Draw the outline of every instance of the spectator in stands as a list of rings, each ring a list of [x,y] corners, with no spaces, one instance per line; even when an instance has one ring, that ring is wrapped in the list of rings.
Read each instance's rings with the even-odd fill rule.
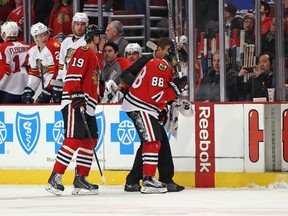
[[[275,79],[272,66],[273,64],[273,58],[268,52],[264,52],[259,55],[258,65],[255,65],[252,73],[250,73],[249,78],[246,83],[246,87],[244,86],[243,85],[244,81],[243,79],[246,74],[249,73],[244,67],[242,67],[238,74],[237,87],[241,88],[245,87],[245,91],[243,91],[244,95],[242,95],[242,98],[250,98],[250,100],[253,100],[253,98],[257,98],[264,97],[268,98],[267,88],[275,88]]]
[[[41,22],[42,23],[47,26],[48,26],[51,12],[54,5],[54,0],[35,0],[33,6],[35,13],[35,23]]]
[[[63,34],[67,36],[72,33],[71,24],[72,26],[73,8],[73,1],[71,0],[57,0],[51,12],[48,28],[52,30],[51,36],[55,37],[59,34]]]
[[[6,23],[7,18],[9,14],[15,7],[15,0],[8,0],[4,1],[0,1],[0,25],[2,25],[5,21]]]
[[[275,55],[275,46],[276,28],[276,18],[273,18],[271,23],[270,25],[270,29],[267,33],[262,35],[261,38],[261,48],[262,52],[268,52],[274,59]],[[287,57],[288,55],[288,38],[287,34],[284,34],[284,39],[283,43],[284,49],[284,56]],[[284,19],[283,19],[283,26],[284,28],[286,24],[286,20]]]
[[[243,28],[245,31],[245,43],[250,44],[255,44],[255,33],[254,35],[255,29],[255,17],[253,13],[248,13],[244,15],[243,20]]]
[[[220,52],[218,49],[213,55],[213,69],[207,73],[205,75],[201,81],[199,88],[196,93],[196,101],[215,102],[220,101]],[[226,96],[225,100],[228,101],[232,101],[236,100],[235,95],[236,79],[237,73],[229,67],[228,61],[226,64],[227,65],[226,70]],[[228,57],[227,55],[226,59],[227,61]]]
[[[268,32],[270,28],[270,25],[272,21],[272,19],[269,15],[270,11],[270,7],[268,3],[263,0],[261,2],[260,12],[261,20],[261,34],[264,34]]]
[[[16,6],[9,14],[7,18],[7,21],[13,21],[17,23],[18,24],[19,32],[18,36],[18,40],[23,41],[24,39],[24,21],[23,4],[23,0],[15,0],[15,4]],[[32,7],[31,14],[31,23],[34,24],[35,19],[35,15],[34,10]]]
[[[28,73],[27,69],[28,61],[28,53],[29,45],[22,41],[18,41],[18,26],[16,22],[10,21],[4,23],[1,27],[1,36],[4,41],[0,47],[0,60],[3,64],[1,68],[1,73],[4,72],[6,73],[0,82],[0,104],[7,103],[22,103],[22,95],[24,88],[28,82]]]
[[[124,38],[124,31],[123,26],[121,22],[117,20],[114,20],[107,25],[105,35],[106,33],[108,41],[113,42],[118,45],[118,56],[120,57],[124,57],[124,50],[127,45],[128,45],[128,41]]]
[[[243,25],[243,21],[241,17],[237,16],[236,15],[237,11],[237,7],[233,4],[229,2],[230,3],[225,3],[224,8],[224,14],[225,28],[228,34],[232,39],[233,35],[233,29],[238,29],[240,35],[240,30],[242,29]]]
[[[100,95],[102,96],[104,95],[104,91],[105,85],[107,81],[112,80],[114,81],[116,85],[120,85],[120,74],[130,66],[133,64],[127,59],[123,57],[117,57],[118,55],[118,45],[112,42],[107,42],[104,46],[103,52],[104,66],[103,70],[100,77]]]
[[[142,50],[141,46],[137,43],[130,43],[126,46],[124,54],[125,58],[126,58],[133,63],[135,63],[142,55]]]
[[[52,97],[53,93],[53,85],[49,82],[57,77],[58,69],[58,64],[60,48],[60,42],[53,38],[49,37],[49,32],[47,27],[42,23],[37,23],[31,26],[31,34],[35,42],[30,47],[29,52],[29,72],[28,83],[24,90],[22,98],[22,103],[33,103],[34,101],[33,96],[40,85],[41,92],[36,101],[38,103],[49,103]]]
[[[9,0],[5,1],[0,1],[0,26],[5,22],[6,22],[8,16],[11,10],[12,11],[14,7],[15,9],[15,1],[13,0]],[[0,43],[4,41],[2,39],[0,36]]]

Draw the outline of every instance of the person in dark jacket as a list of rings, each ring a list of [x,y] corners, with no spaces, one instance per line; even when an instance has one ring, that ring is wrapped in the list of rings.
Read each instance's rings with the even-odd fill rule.
[[[245,89],[247,90],[243,92],[242,98],[249,98],[249,100],[253,100],[253,98],[257,98],[266,97],[266,98],[268,102],[268,94],[267,89],[270,88],[275,88],[275,79],[274,74],[272,68],[273,61],[273,57],[267,52],[264,52],[259,55],[258,65],[255,65],[252,73],[249,73],[245,68],[241,68],[241,69],[238,74],[238,79],[237,83],[238,89]],[[245,76],[246,76],[247,81],[245,82],[243,81]]]
[[[221,52],[217,51],[213,54],[213,69],[206,74],[201,81],[199,88],[197,91],[196,96],[196,101],[217,102],[221,101],[220,100],[220,53]],[[226,101],[235,101],[236,99],[235,91],[236,83],[236,75],[237,75],[235,71],[228,67],[226,69]]]
[[[261,35],[261,51],[264,52],[268,52],[271,57],[275,57],[276,31],[277,29],[276,18],[273,18],[271,23],[270,26],[270,30],[265,34]],[[287,57],[288,57],[288,38],[287,34],[284,34],[283,44],[284,48],[284,56]],[[285,26],[285,19],[283,19],[283,29]]]
[[[236,16],[237,11],[237,7],[232,3],[230,2],[228,2],[224,4],[224,13],[225,29],[230,37],[232,38],[233,36],[233,31],[234,29],[238,29],[238,33],[240,36],[240,31],[243,27],[243,20],[240,16]]]

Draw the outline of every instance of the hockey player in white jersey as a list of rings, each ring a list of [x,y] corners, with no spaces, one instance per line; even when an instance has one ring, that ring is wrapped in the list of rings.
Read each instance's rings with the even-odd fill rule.
[[[33,103],[34,101],[33,96],[40,85],[41,92],[37,98],[36,103],[50,103],[51,97],[53,102],[52,95],[53,91],[53,87],[50,82],[51,82],[52,78],[56,79],[58,72],[58,66],[60,47],[60,42],[53,38],[51,38],[47,27],[42,23],[39,22],[31,26],[31,34],[35,42],[30,47],[29,52],[29,74],[28,83],[24,90],[22,98],[22,103]]]
[[[66,75],[70,59],[74,52],[78,47],[86,45],[86,41],[84,39],[85,28],[88,26],[89,22],[88,16],[84,13],[80,12],[76,12],[72,20],[72,28],[73,36],[67,37],[61,44],[60,54],[59,57],[58,74],[56,79],[60,81],[59,83],[64,82]],[[55,101],[53,102],[58,102],[58,104],[61,100],[63,88],[59,85],[55,84],[53,88],[53,97]]]
[[[5,65],[3,69],[1,69],[1,73],[3,72],[5,73],[3,77],[0,82],[0,103],[21,103],[22,94],[25,86],[27,85],[28,79],[28,73],[27,69],[28,59],[28,52],[29,46],[26,42],[22,41],[18,41],[18,26],[16,22],[11,21],[9,22],[5,22],[1,27],[1,36],[4,41],[0,46],[0,61]]]

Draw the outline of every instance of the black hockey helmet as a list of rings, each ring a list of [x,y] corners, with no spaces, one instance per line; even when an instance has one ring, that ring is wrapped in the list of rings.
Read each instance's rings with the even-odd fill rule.
[[[177,61],[176,54],[173,44],[168,50],[164,58],[173,66],[175,66],[173,67],[177,66]],[[176,66],[175,64],[176,62]]]
[[[171,46],[168,50],[167,55],[166,53],[165,59],[171,63],[173,62],[173,59],[176,59],[177,62],[177,59],[176,54],[174,46]],[[188,55],[186,51],[182,48],[178,50],[179,60],[183,62],[186,62],[188,59]],[[174,65],[173,63],[172,65]]]
[[[104,34],[105,33],[103,29],[98,26],[94,24],[91,24],[87,26],[85,30],[85,38],[86,42],[88,40],[92,40],[94,36],[99,36],[100,38],[101,34]]]

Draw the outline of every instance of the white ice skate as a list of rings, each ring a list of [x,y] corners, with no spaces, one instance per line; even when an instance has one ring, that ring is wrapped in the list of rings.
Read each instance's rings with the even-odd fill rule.
[[[155,176],[144,176],[141,189],[140,192],[144,194],[151,194],[166,193],[168,191],[166,185],[161,182],[157,180]]]

